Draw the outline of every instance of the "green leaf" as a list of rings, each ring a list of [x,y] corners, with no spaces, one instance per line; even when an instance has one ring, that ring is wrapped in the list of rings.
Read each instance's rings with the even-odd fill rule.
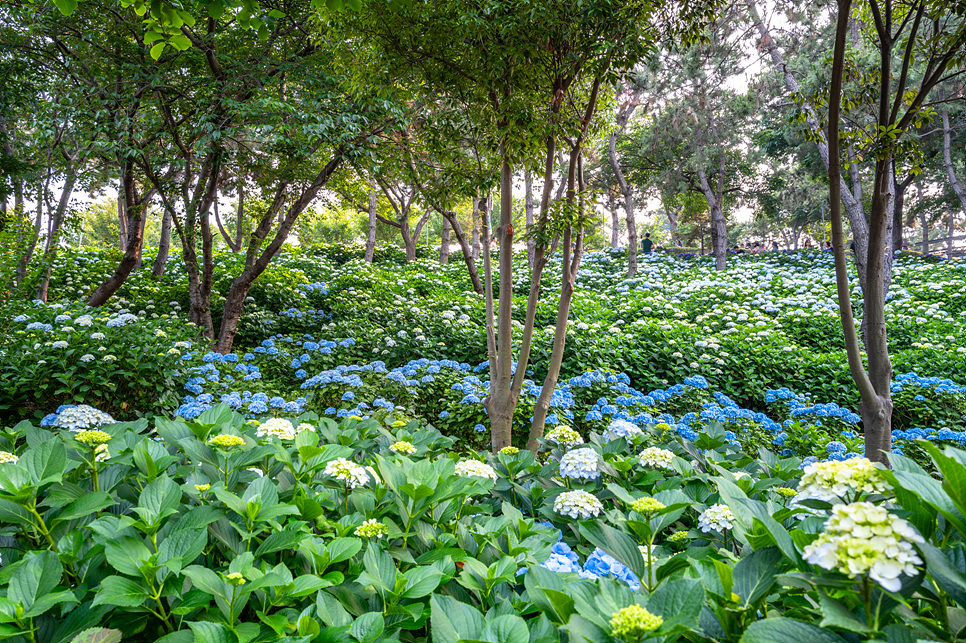
[[[647,607],[651,612],[662,617],[665,622],[663,627],[669,630],[677,626],[693,629],[697,626],[705,596],[705,590],[701,580],[680,578],[667,581],[658,587],[650,596]]]
[[[148,596],[148,592],[141,584],[120,576],[110,576],[103,579],[100,584],[92,605],[106,604],[112,606],[129,607],[140,607]]]
[[[55,5],[61,13],[65,16],[69,16],[76,10],[77,4],[77,0],[54,0]]]
[[[357,538],[336,538],[328,542],[324,545],[330,556],[329,561],[329,565],[349,559],[361,550],[363,543],[361,539]]]
[[[65,590],[46,594],[39,597],[31,608],[25,612],[25,616],[30,618],[38,616],[46,612],[55,606],[64,603],[76,603],[79,601],[72,591]]]
[[[732,572],[733,591],[739,595],[743,602],[743,607],[747,608],[755,603],[769,592],[774,585],[777,575],[781,570],[780,562],[784,559],[782,554],[775,546],[756,551],[739,561]]]
[[[186,564],[190,564],[201,555],[208,542],[208,533],[206,529],[186,529],[173,532],[162,541],[158,550],[158,565],[166,565],[177,573]]]
[[[195,586],[211,595],[223,598],[227,598],[226,593],[226,584],[217,573],[207,568],[197,565],[191,565],[183,569],[182,573],[190,579]]]
[[[145,487],[140,496],[138,506],[133,509],[148,526],[157,526],[163,518],[177,512],[180,505],[182,494],[181,488],[166,475],[161,475]]]
[[[579,524],[580,533],[589,541],[611,555],[630,569],[640,579],[646,578],[647,572],[646,563],[636,542],[629,535],[614,528],[602,522],[589,522]]]
[[[34,448],[29,449],[20,457],[19,464],[23,466],[30,476],[32,486],[39,487],[52,482],[61,482],[67,463],[66,449],[63,443],[58,439],[48,439]]]
[[[130,576],[138,576],[143,562],[152,555],[142,540],[131,536],[107,541],[104,545],[105,549],[105,555],[109,564],[120,573]]]
[[[350,629],[351,635],[361,643],[370,643],[381,636],[385,628],[385,621],[382,612],[368,612],[358,617],[353,623]]]
[[[432,567],[417,567],[405,572],[406,584],[403,594],[403,598],[419,598],[427,595],[434,591],[439,585],[444,575],[438,570]]]
[[[195,643],[237,643],[237,637],[228,630],[224,624],[205,621],[189,622],[188,625],[194,632],[195,636]]]
[[[70,643],[121,643],[123,634],[120,630],[104,628],[92,628],[84,631],[79,634],[72,639]]]
[[[59,584],[64,570],[56,554],[49,551],[27,553],[23,561],[16,569],[11,576],[7,590],[7,597],[12,601],[21,603],[26,611],[30,611],[36,601],[41,597],[53,591]]]
[[[278,551],[295,549],[300,542],[309,535],[304,532],[292,530],[274,532],[267,537],[255,551],[255,556],[260,557],[264,555]]]
[[[844,643],[842,638],[830,631],[808,623],[778,616],[777,618],[769,618],[754,622],[745,632],[741,638],[739,643],[790,643],[794,642],[821,643]]]
[[[164,50],[167,45],[164,41],[158,42],[153,46],[151,48],[149,53],[152,59],[157,60],[159,59]]]
[[[486,624],[481,635],[481,639],[493,643],[529,643],[530,634],[526,624],[522,618],[514,614],[499,616],[488,622]]]
[[[84,517],[102,510],[108,507],[115,505],[116,503],[110,495],[104,492],[92,492],[85,495],[70,504],[56,516],[58,520],[71,520],[77,518]]]
[[[432,643],[457,643],[461,639],[467,638],[476,639],[481,635],[484,625],[483,615],[474,607],[447,595],[433,594],[430,599],[431,614],[430,618],[432,638]]]
[[[333,627],[343,627],[348,625],[352,622],[352,618],[345,609],[336,597],[325,591],[320,591],[316,600],[316,611],[319,617],[326,626]]]
[[[828,627],[845,630],[858,633],[865,633],[873,631],[853,613],[848,610],[845,605],[827,595],[825,592],[819,592],[819,597],[823,618],[820,624],[823,627]]]

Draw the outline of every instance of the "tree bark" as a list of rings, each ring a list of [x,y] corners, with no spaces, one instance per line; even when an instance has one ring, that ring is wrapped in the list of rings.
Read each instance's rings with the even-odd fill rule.
[[[98,307],[106,303],[123,284],[136,265],[144,238],[136,232],[142,230],[141,218],[145,216],[148,204],[154,191],[150,190],[143,196],[138,195],[134,177],[133,163],[129,161],[124,164],[121,182],[121,192],[119,196],[119,204],[125,215],[127,228],[135,232],[126,236],[126,243],[123,256],[114,273],[98,286],[88,299],[87,306]]]
[[[534,223],[534,208],[533,191],[532,176],[529,170],[526,170],[524,175],[525,185],[525,213],[527,240],[528,266],[532,273],[534,262],[534,240],[530,235],[532,227]]]
[[[608,159],[612,170],[617,180],[619,189],[624,201],[624,205],[628,235],[628,277],[635,277],[638,266],[637,256],[638,250],[638,239],[634,206],[633,190],[626,179],[622,170],[617,156],[616,143],[618,134],[624,131],[629,120],[637,106],[637,101],[632,101],[620,109],[617,120],[618,130],[610,133],[608,149]]]
[[[450,225],[449,220],[445,217],[443,217],[441,235],[441,239],[439,261],[442,264],[447,264],[449,259],[450,229]]]
[[[454,211],[445,210],[440,213],[449,223],[460,247],[473,287],[475,292],[482,295],[485,291],[480,279],[477,267],[476,262],[473,258],[471,249]]]
[[[473,198],[472,203],[472,217],[473,225],[471,235],[472,233],[472,257],[474,260],[478,260],[480,256],[480,231],[478,219],[478,210],[479,198]]]
[[[152,278],[159,279],[164,273],[170,252],[170,248],[172,228],[172,214],[165,208],[162,221],[159,244],[151,272]]]
[[[723,184],[726,160],[723,151],[719,155],[719,172],[716,189],[711,186],[703,166],[699,165],[697,171],[701,189],[708,203],[710,215],[710,226],[712,250],[716,264],[716,270],[721,271],[727,268],[727,229],[722,206]]]
[[[616,202],[615,191],[613,187],[608,189],[608,206],[607,208],[610,214],[611,222],[610,247],[613,249],[619,247],[619,220],[618,207]]]
[[[238,182],[238,202],[236,212],[235,241],[235,247],[241,249],[244,237],[245,197],[245,187],[244,178]]]
[[[77,176],[77,170],[71,165],[65,175],[65,181],[57,207],[52,212],[48,210],[48,215],[51,221],[50,226],[50,231],[42,261],[45,266],[44,273],[36,292],[36,298],[42,301],[47,301],[49,284],[52,272],[53,264],[59,245],[60,234],[66,217]]]
[[[364,260],[369,264],[373,263],[376,234],[377,210],[377,194],[375,184],[371,182],[368,209],[368,218],[367,237]]]

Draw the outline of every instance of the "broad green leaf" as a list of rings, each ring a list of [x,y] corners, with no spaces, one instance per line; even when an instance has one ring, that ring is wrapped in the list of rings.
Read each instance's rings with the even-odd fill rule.
[[[350,633],[355,639],[361,643],[371,643],[381,636],[385,628],[385,618],[381,612],[368,612],[358,617],[353,623],[350,629]]]
[[[867,633],[873,631],[853,613],[848,610],[843,604],[827,595],[825,592],[819,592],[820,605],[823,616],[820,626],[836,629],[842,629],[853,632],[860,633]]]
[[[52,482],[61,482],[67,463],[66,447],[59,439],[50,439],[41,443],[36,447],[28,449],[21,457],[18,464],[24,467],[30,476],[32,486],[39,487]]]
[[[637,544],[631,536],[612,527],[603,522],[594,521],[579,524],[580,533],[589,541],[611,555],[626,566],[640,579],[646,578],[647,570],[645,561]]]
[[[743,607],[747,608],[755,603],[769,592],[774,585],[777,575],[781,570],[782,553],[776,547],[771,547],[755,551],[738,562],[732,573],[733,591],[741,597]]]
[[[128,536],[108,541],[104,543],[106,557],[109,564],[120,573],[130,576],[139,576],[141,567],[144,560],[148,559],[151,555],[150,551],[140,538]]]
[[[141,584],[120,576],[109,576],[101,581],[93,602],[94,605],[104,604],[123,607],[140,607],[148,597],[148,592]]]
[[[120,630],[103,628],[92,628],[80,633],[71,640],[71,643],[121,643],[123,634]]]
[[[7,597],[12,601],[21,603],[24,607],[25,611],[29,611],[37,600],[43,596],[52,592],[60,583],[63,572],[63,568],[56,554],[50,551],[28,552],[23,561],[12,574],[7,590]]]
[[[842,638],[829,630],[804,622],[781,617],[762,619],[751,624],[740,639],[740,643],[790,643],[794,642],[811,643],[844,643]]]
[[[115,505],[116,501],[108,494],[104,492],[91,492],[78,499],[70,504],[57,515],[57,520],[71,520],[77,518],[84,517]]]
[[[161,475],[145,487],[139,498],[138,506],[133,509],[148,526],[157,526],[163,518],[176,512],[179,508],[182,495],[181,488],[166,475]]]
[[[483,616],[475,607],[459,601],[451,596],[440,594],[433,594],[430,599],[431,614],[430,618],[432,638],[432,643],[455,643],[464,638],[476,639],[480,637],[484,626]]]
[[[529,643],[530,634],[526,624],[522,618],[514,614],[499,616],[487,622],[481,635],[481,639],[490,643]]]
[[[309,535],[305,532],[292,530],[286,530],[273,533],[267,537],[255,551],[255,556],[260,557],[273,552],[284,550],[291,550],[296,549],[299,543]]]
[[[423,597],[434,591],[439,585],[443,577],[442,573],[436,569],[431,567],[416,567],[404,573],[406,580],[406,585],[402,597],[411,599]]]

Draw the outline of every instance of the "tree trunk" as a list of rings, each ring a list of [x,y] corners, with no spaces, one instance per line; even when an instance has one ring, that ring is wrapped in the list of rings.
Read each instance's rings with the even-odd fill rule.
[[[368,209],[368,217],[367,238],[364,258],[366,262],[371,264],[373,262],[376,233],[377,194],[375,184],[371,182]]]
[[[671,235],[672,241],[676,243],[679,239],[678,222],[680,214],[683,213],[683,205],[680,212],[682,213],[676,212],[669,208],[664,208],[668,218],[670,235]]]
[[[128,235],[129,215],[125,201],[125,198],[120,193],[117,200],[118,208],[117,208],[119,228],[119,237],[118,239],[119,249],[123,251],[128,247],[129,241]]]
[[[48,238],[42,262],[45,266],[44,274],[37,288],[36,298],[42,301],[46,301],[48,296],[48,289],[54,261],[59,245],[60,234],[66,217],[77,176],[75,169],[71,165],[65,176],[65,181],[57,207],[53,212],[48,211],[48,215],[51,221],[50,228],[50,234]]]
[[[927,213],[924,208],[920,207],[919,212],[919,216],[922,235],[921,242],[921,253],[925,255],[929,254],[929,226]]]
[[[98,307],[106,303],[123,284],[135,267],[143,241],[143,237],[136,233],[143,229],[141,225],[141,218],[146,216],[146,210],[153,191],[149,191],[143,198],[138,196],[134,178],[132,165],[129,161],[125,166],[121,181],[121,191],[119,195],[119,209],[125,213],[125,227],[135,233],[124,236],[126,240],[123,256],[114,273],[98,286],[88,299],[87,306]]]
[[[961,205],[963,212],[966,213],[966,190],[960,182],[955,172],[951,154],[951,129],[948,111],[941,111],[943,134],[943,162],[952,190],[957,197]]]
[[[721,202],[721,186],[725,169],[725,158],[724,153],[719,153],[719,164],[718,189],[714,190],[710,184],[704,168],[700,164],[697,171],[701,189],[708,203],[710,215],[710,227],[712,251],[715,258],[716,270],[721,271],[727,268],[727,230]]]
[[[472,203],[472,217],[473,225],[471,235],[472,233],[472,257],[474,260],[478,260],[480,256],[480,232],[478,218],[478,210],[479,198],[473,198]]]
[[[218,200],[217,195],[212,204],[212,207],[217,227],[221,236],[229,250],[236,253],[240,251],[240,246],[236,245],[235,241],[224,225],[220,217]]]
[[[613,249],[619,247],[619,216],[615,193],[615,189],[612,187],[608,189],[608,210],[610,214],[611,222],[610,247]]]
[[[241,249],[243,243],[244,237],[245,198],[245,184],[243,178],[238,185],[238,203],[236,213],[235,240],[235,247]]]
[[[628,235],[628,277],[635,277],[638,266],[637,254],[638,250],[638,238],[634,208],[633,191],[623,174],[617,157],[616,146],[617,132],[611,132],[609,140],[608,155],[609,162],[617,180],[620,191],[624,201],[624,205]]]
[[[172,215],[165,207],[161,228],[159,244],[151,272],[152,278],[159,279],[164,273],[170,252],[170,248],[172,227]]]
[[[442,211],[441,214],[449,223],[460,247],[474,290],[477,294],[484,294],[484,288],[480,280],[476,263],[473,256],[465,235],[456,217],[456,213],[452,211]]]
[[[439,261],[442,264],[447,264],[449,259],[450,229],[450,224],[448,219],[444,217],[442,222],[441,239]]]
[[[953,210],[947,206],[946,208],[947,216],[947,222],[948,228],[946,244],[946,253],[947,259],[952,257],[953,243],[953,238],[955,230],[954,221]]]
[[[532,273],[534,262],[534,241],[530,235],[532,227],[534,223],[534,209],[532,176],[528,169],[524,174],[525,184],[525,213],[527,241],[528,266]]]

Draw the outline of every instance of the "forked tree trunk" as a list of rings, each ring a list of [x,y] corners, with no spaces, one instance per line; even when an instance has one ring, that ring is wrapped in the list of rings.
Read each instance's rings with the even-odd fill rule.
[[[371,183],[368,208],[368,217],[367,238],[364,258],[366,262],[371,264],[373,262],[376,233],[377,194],[375,184]]]
[[[50,231],[42,261],[45,266],[43,276],[37,288],[36,299],[43,301],[47,301],[49,284],[55,258],[58,250],[61,233],[68,209],[74,186],[76,182],[77,174],[73,167],[70,167],[65,177],[65,181],[57,207],[51,212],[47,212],[50,219]]]
[[[341,153],[333,158],[320,172],[313,181],[288,208],[272,239],[263,250],[262,244],[271,230],[275,212],[281,211],[284,200],[285,185],[280,186],[274,201],[251,236],[246,254],[246,265],[242,272],[232,282],[223,308],[221,324],[214,349],[219,353],[226,354],[231,350],[239,321],[244,309],[245,300],[254,281],[262,274],[284,242],[298,217],[316,197],[319,191],[328,181],[341,163],[343,157]]]

